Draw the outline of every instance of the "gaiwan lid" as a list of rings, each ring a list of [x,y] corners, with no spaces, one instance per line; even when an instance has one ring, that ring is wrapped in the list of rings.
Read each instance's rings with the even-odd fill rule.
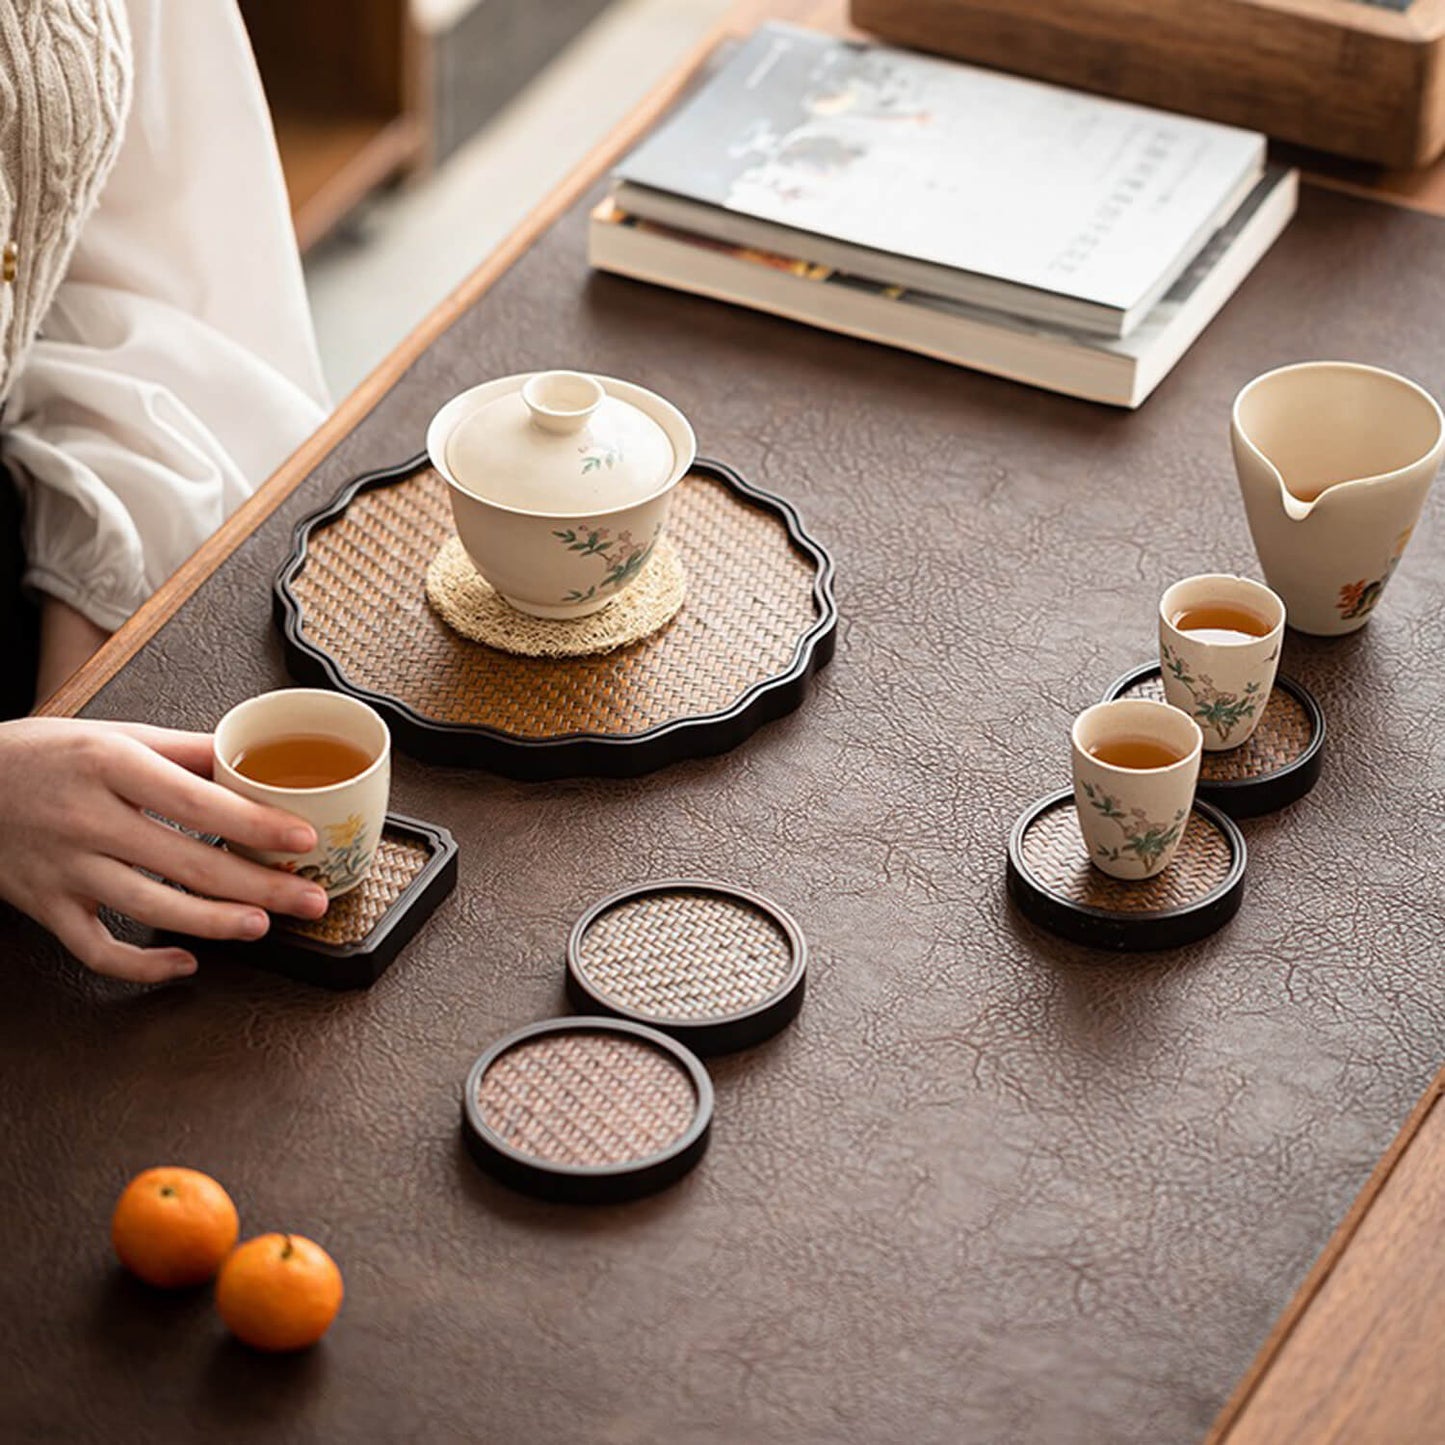
[[[575,515],[602,512],[639,502],[662,490],[672,477],[677,458],[672,441],[660,423],[635,404],[607,391],[597,378],[573,371],[548,371],[517,379],[517,385],[483,401],[457,423],[446,443],[446,464],[457,484],[485,500],[524,511]]]

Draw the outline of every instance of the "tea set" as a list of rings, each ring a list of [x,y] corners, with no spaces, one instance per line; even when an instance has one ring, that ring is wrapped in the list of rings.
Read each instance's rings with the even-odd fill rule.
[[[1268,584],[1225,574],[1207,574],[1173,583],[1161,597],[1158,622],[1160,671],[1166,701],[1122,697],[1087,708],[1075,721],[1071,734],[1075,812],[1091,865],[1117,880],[1147,880],[1165,873],[1181,846],[1200,773],[1201,755],[1241,748],[1255,732],[1272,694],[1286,621],[1299,632],[1321,636],[1344,635],[1365,626],[1407,544],[1445,450],[1445,420],[1437,403],[1415,383],[1370,366],[1323,361],[1288,366],[1266,373],[1242,388],[1230,418],[1234,459],[1251,531]]]
[[[1251,738],[1271,698],[1285,625],[1313,635],[1338,636],[1365,626],[1399,560],[1445,452],[1445,420],[1437,403],[1415,383],[1372,366],[1313,361],[1268,371],[1245,386],[1232,407],[1231,436],[1238,481],[1266,582],[1214,572],[1176,582],[1160,598],[1158,632],[1163,701],[1128,696],[1095,705],[1076,718],[1071,734],[1075,812],[1091,866],[1114,879],[1141,883],[1168,870],[1187,828],[1203,757],[1239,748]],[[446,484],[456,535],[477,574],[515,611],[561,629],[608,608],[643,576],[666,528],[673,495],[696,461],[696,438],[685,415],[664,397],[628,381],[568,369],[507,376],[466,390],[440,408],[426,432],[427,459]],[[365,875],[385,811],[385,767],[378,766],[364,801],[351,783],[290,805],[348,849],[346,879],[333,873],[324,841],[317,859],[300,860],[343,889]],[[217,729],[217,778],[255,793],[222,753],[263,719],[293,731],[321,706],[326,693],[296,689],[241,704]],[[346,716],[343,730],[370,726]],[[370,711],[364,703],[338,698],[336,703]]]
[[[691,425],[676,407],[651,391],[627,382],[567,371],[550,371],[502,378],[463,392],[438,411],[427,431],[428,458],[447,484],[459,539],[477,570],[513,608],[539,618],[565,620],[583,617],[608,607],[637,579],[650,559],[665,525],[673,492],[693,464],[697,448]]]

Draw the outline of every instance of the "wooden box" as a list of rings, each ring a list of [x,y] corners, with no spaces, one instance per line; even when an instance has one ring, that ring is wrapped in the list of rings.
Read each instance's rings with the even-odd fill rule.
[[[1424,165],[1445,150],[1445,0],[850,0],[853,23],[887,41],[1143,103],[1257,129],[1277,138],[1351,157],[1401,167]]]

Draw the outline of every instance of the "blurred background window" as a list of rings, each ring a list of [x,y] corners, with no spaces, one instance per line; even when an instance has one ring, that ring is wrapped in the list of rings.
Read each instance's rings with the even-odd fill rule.
[[[274,118],[328,382],[336,399],[343,397],[438,302],[471,271],[724,15],[729,0],[240,0]]]

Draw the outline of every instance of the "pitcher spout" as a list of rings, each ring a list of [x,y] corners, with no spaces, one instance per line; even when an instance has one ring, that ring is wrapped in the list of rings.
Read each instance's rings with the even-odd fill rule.
[[[1292,491],[1280,469],[1246,437],[1242,436],[1243,445],[1252,452],[1256,465],[1254,469],[1255,485],[1262,486],[1267,492],[1271,501],[1278,501],[1286,518],[1292,521],[1301,522],[1308,519],[1326,492],[1322,491],[1312,498],[1301,497]]]

